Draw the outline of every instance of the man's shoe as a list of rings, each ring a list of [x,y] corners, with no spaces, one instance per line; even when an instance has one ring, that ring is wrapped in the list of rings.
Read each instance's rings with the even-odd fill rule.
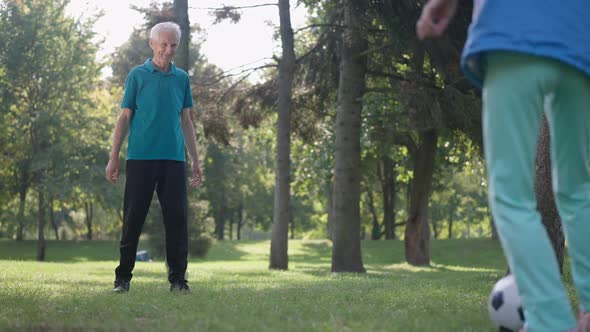
[[[130,281],[126,280],[115,280],[114,285],[114,287],[112,291],[115,293],[125,293],[129,291],[130,285]]]
[[[186,280],[178,280],[180,281],[175,281],[171,283],[170,290],[172,292],[177,292],[175,291],[182,292],[190,292],[190,288],[188,285]]]

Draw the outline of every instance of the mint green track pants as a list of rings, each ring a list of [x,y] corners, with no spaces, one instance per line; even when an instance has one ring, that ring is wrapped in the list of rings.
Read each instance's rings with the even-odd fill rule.
[[[553,188],[566,239],[572,266],[572,274],[582,310],[590,311],[590,77],[573,67],[552,59],[509,52],[491,52],[486,55],[487,69],[483,92],[483,113],[484,146],[489,180],[489,201],[504,252],[516,280],[524,304],[527,330],[532,332],[543,331],[553,332],[566,331],[576,326],[575,317],[560,275],[556,257],[536,207],[534,184],[536,146],[544,111],[550,126]]]

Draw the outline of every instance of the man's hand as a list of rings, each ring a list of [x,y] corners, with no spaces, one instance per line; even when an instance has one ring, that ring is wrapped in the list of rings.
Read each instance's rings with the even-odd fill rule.
[[[118,158],[113,158],[115,159],[110,159],[105,169],[105,176],[107,180],[113,184],[115,184],[117,181],[119,174],[120,169],[119,166],[119,162]]]
[[[446,29],[449,23],[455,14],[457,6],[457,0],[429,0],[427,4],[423,8],[422,13],[416,25],[417,37],[422,40],[426,38],[437,37],[442,35]]]
[[[193,188],[199,187],[202,182],[202,174],[201,169],[198,162],[193,162],[192,166],[192,170],[193,176],[190,180],[190,186]]]

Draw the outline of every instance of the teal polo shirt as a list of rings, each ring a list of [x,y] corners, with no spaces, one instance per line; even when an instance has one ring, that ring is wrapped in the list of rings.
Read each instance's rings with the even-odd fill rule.
[[[185,161],[184,139],[181,127],[180,113],[185,108],[193,107],[193,102],[188,74],[171,63],[168,72],[161,72],[152,65],[150,57],[143,65],[134,67],[129,73],[126,82],[121,108],[128,108],[132,110],[132,114],[129,132],[127,160],[170,160]]]

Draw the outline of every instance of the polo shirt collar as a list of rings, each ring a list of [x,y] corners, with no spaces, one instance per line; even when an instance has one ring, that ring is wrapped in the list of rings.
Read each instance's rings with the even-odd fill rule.
[[[144,64],[143,66],[151,72],[153,73],[154,72],[159,71],[152,63],[152,58],[148,58]],[[166,75],[176,75],[176,67],[172,61],[170,64],[169,70],[166,72],[162,74]]]

